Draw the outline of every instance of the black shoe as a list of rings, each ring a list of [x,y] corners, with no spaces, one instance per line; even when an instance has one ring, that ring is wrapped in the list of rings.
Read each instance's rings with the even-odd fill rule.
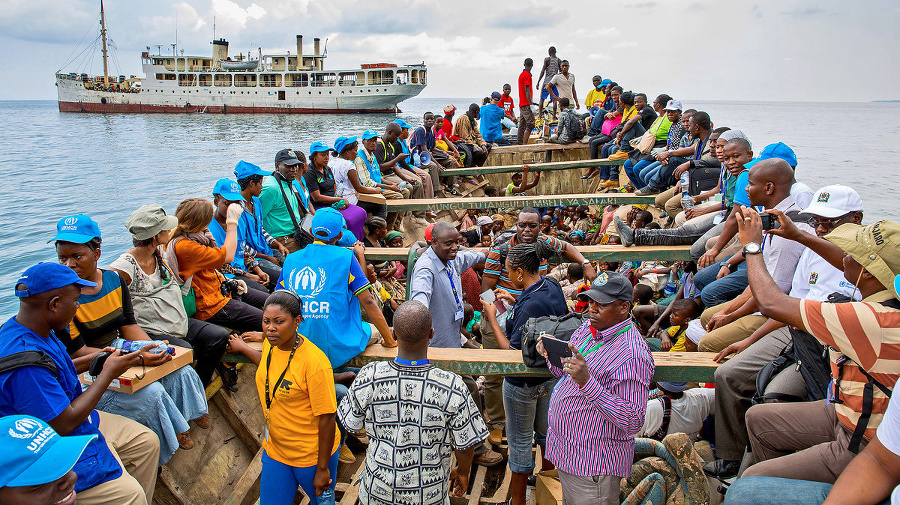
[[[620,239],[622,243],[626,248],[634,244],[635,236],[634,229],[626,225],[618,216],[614,216],[614,222]]]
[[[734,460],[726,460],[721,459],[703,463],[702,468],[707,475],[721,479],[725,479],[736,476],[740,467],[740,461]]]
[[[236,367],[227,365],[221,362],[217,367],[217,371],[222,379],[223,385],[228,388],[232,392],[238,392],[237,377],[237,371]]]

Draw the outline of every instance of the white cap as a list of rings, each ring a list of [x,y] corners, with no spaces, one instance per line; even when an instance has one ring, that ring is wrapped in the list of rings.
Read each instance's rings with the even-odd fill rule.
[[[863,207],[862,200],[857,192],[853,189],[847,186],[841,185],[830,185],[820,189],[815,193],[809,206],[803,210],[803,214],[810,214],[827,218],[836,218],[856,211],[863,212]]]
[[[668,102],[664,108],[664,110],[674,110],[683,111],[683,106],[682,104],[679,100],[673,99],[668,101]]]

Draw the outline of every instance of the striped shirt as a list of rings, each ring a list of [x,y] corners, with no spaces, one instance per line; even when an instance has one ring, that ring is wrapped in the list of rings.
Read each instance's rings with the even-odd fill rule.
[[[547,459],[563,472],[581,476],[606,476],[629,477],[634,455],[634,437],[643,425],[649,393],[649,386],[654,370],[654,362],[646,344],[629,319],[593,334],[588,320],[573,334],[570,341],[578,348],[592,349],[602,340],[603,346],[585,355],[590,374],[588,382],[581,388],[568,374],[548,363],[551,373],[560,379],[551,396],[548,416]]]
[[[801,316],[806,329],[823,343],[830,346],[832,377],[838,377],[839,370],[838,359],[843,361],[843,375],[834,396],[844,403],[833,403],[838,419],[850,431],[854,430],[862,412],[863,390],[869,379],[858,369],[857,364],[883,385],[892,389],[900,375],[900,311],[880,304],[894,297],[888,289],[867,297],[861,302],[831,303],[808,300],[801,300]],[[865,434],[866,441],[872,439],[890,400],[875,386],[873,408]]]
[[[521,294],[521,290],[517,290],[509,279],[507,270],[505,264],[501,264],[501,256],[499,246],[492,246],[487,256],[483,276],[490,278],[498,278],[497,286],[509,292],[515,297]],[[543,241],[554,250],[557,254],[561,254],[565,247],[565,243],[556,238],[542,234],[539,234],[538,239]],[[539,268],[539,275],[547,275],[548,265],[546,260],[543,260]],[[513,235],[506,244],[510,249],[518,243],[516,235]]]

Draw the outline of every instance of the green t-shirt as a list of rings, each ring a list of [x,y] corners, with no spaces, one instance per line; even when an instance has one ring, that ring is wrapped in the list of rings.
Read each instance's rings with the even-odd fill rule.
[[[726,171],[725,187],[723,194],[723,201],[726,207],[732,207],[736,188],[737,177],[733,176],[730,172]]]
[[[273,237],[281,237],[295,234],[295,227],[287,210],[279,185],[279,180],[272,175],[264,178],[262,191],[259,198],[262,206],[263,226],[267,233]],[[290,187],[287,183],[282,183],[295,217],[299,221],[301,217],[297,203],[297,199],[292,194]]]
[[[657,118],[657,119],[651,127],[650,131],[652,132],[654,127],[659,126],[655,133],[655,137],[657,141],[666,141],[667,139],[669,130],[672,125],[668,118],[666,114],[663,114]]]

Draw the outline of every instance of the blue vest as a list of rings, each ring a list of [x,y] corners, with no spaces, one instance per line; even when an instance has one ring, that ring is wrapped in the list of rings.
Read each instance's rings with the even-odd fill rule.
[[[239,241],[242,239],[251,247],[258,252],[267,255],[272,256],[273,252],[267,243],[264,236],[262,226],[262,213],[260,201],[258,197],[252,197],[254,208],[254,213],[250,215],[245,206],[245,210],[241,215],[238,229],[239,237]]]
[[[342,366],[365,349],[371,336],[371,327],[362,320],[359,300],[349,289],[350,266],[354,253],[350,250],[336,246],[314,243],[287,256],[282,271],[283,287],[298,294],[303,301],[303,320],[297,331],[316,345],[329,359],[333,369]]]
[[[364,149],[360,148],[358,151],[357,156],[363,160],[367,167],[370,176],[372,180],[378,184],[382,184],[382,174],[380,170],[380,167],[377,162],[370,163]]]
[[[235,255],[231,265],[246,272],[247,268],[244,262],[245,256],[244,250],[246,231],[244,230],[246,226],[243,220],[239,220],[237,235],[237,247]],[[226,232],[214,217],[208,227],[216,242],[219,247],[223,246],[226,238]],[[227,277],[231,278],[233,275],[228,274]]]

